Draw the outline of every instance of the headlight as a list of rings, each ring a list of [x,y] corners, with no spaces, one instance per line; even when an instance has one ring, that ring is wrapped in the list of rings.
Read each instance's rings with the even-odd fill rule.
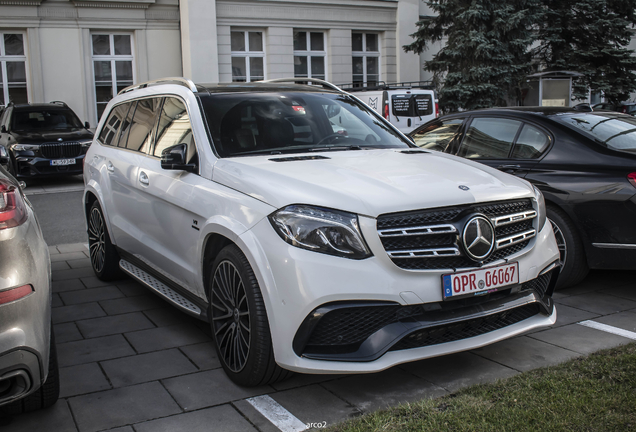
[[[88,140],[84,141],[80,141],[82,148],[87,148],[91,146],[92,140]]]
[[[538,231],[542,230],[545,224],[547,215],[546,214],[546,206],[544,197],[541,191],[537,187],[533,185],[535,193],[535,199],[538,205],[538,219],[539,223],[538,227]]]
[[[5,158],[7,158],[8,157],[8,153],[4,146],[0,146],[0,157]]]
[[[12,148],[17,151],[36,151],[40,149],[40,145],[22,144],[14,144]]]
[[[372,255],[365,242],[359,228],[357,214],[328,209],[303,205],[290,205],[270,215],[269,219],[272,225],[281,238],[293,246],[322,253],[355,259],[363,259]]]

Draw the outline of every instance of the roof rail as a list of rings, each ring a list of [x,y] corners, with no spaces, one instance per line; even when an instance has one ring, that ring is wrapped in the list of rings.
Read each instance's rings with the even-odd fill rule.
[[[291,77],[289,78],[282,78],[265,80],[259,82],[268,83],[310,83],[322,85],[323,87],[343,93],[343,90],[337,86],[327,81],[313,78]]]
[[[187,88],[194,93],[198,91],[196,86],[193,81],[189,79],[181,77],[168,77],[149,81],[142,83],[133,85],[125,88],[118,92],[118,96],[119,95],[129,92],[133,90],[140,89],[162,84],[175,84],[183,86]]]
[[[67,104],[65,102],[61,101],[51,101],[48,103],[53,104],[60,105],[66,107],[67,107]]]
[[[374,82],[358,82],[342,84],[338,84],[339,87],[348,92],[376,90],[404,89],[413,88],[430,89],[434,91],[435,87],[431,81],[418,81],[394,83],[387,83],[383,81],[376,81]]]

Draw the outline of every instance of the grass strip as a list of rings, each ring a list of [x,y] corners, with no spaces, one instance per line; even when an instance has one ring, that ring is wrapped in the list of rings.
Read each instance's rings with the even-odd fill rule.
[[[329,431],[336,432],[380,431],[384,432],[435,431],[489,431],[506,432],[535,431],[625,431],[636,430],[636,344],[633,343],[571,360],[560,365],[533,370],[494,383],[471,386],[446,396],[403,405],[362,416],[334,426]]]

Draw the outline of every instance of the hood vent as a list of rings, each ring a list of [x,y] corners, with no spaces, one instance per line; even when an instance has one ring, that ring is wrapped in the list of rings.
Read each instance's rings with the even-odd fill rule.
[[[293,161],[310,160],[329,159],[331,158],[323,156],[317,155],[309,155],[305,156],[285,157],[279,158],[275,158],[269,159],[270,161],[279,162],[288,162]]]

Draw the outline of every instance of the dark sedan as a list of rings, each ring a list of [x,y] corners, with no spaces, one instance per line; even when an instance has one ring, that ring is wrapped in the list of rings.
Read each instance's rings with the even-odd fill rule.
[[[440,151],[472,159],[530,181],[542,191],[546,199],[548,217],[552,224],[561,253],[562,269],[559,285],[563,287],[575,284],[585,277],[589,269],[636,269],[636,117],[614,112],[583,112],[565,108],[539,107],[520,107],[491,109],[464,112],[441,117],[422,126],[409,134],[419,147]]]
[[[26,178],[45,175],[77,175],[83,172],[83,158],[92,140],[93,135],[88,129],[88,123],[82,124],[76,114],[65,104],[61,102],[36,104],[9,104],[0,117],[0,163],[17,178]]]

